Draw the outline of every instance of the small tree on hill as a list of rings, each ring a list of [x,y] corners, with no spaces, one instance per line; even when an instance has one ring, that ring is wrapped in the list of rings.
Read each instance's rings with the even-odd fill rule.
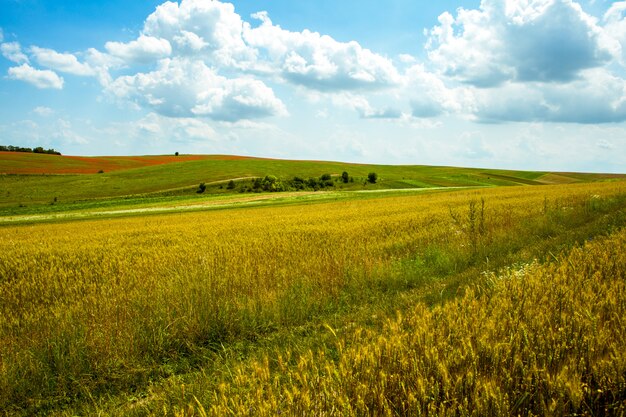
[[[231,180],[228,182],[227,189],[231,190],[235,188],[235,184],[234,180]]]
[[[368,182],[375,184],[377,182],[378,176],[375,172],[373,172],[368,174]]]
[[[342,178],[343,183],[348,183],[349,181],[349,176],[348,172],[344,171],[342,174],[341,178]]]

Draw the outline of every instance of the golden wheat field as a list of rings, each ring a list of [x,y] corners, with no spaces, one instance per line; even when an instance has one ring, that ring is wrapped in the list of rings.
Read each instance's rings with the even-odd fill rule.
[[[499,188],[311,204],[4,227],[0,229],[0,409],[7,415],[57,414],[146,415],[468,415],[602,414],[626,412],[625,311],[624,287],[626,235],[626,183],[615,182],[577,185]],[[312,322],[325,331],[313,348],[294,349],[285,341],[216,364],[216,352],[236,350],[237,343],[258,346],[270,335],[288,333]],[[362,320],[380,298],[392,305],[374,319]]]
[[[461,298],[430,310],[421,303],[403,316],[388,319],[381,333],[361,328],[345,331],[346,335],[337,341],[338,361],[320,352],[309,351],[294,358],[289,350],[277,354],[271,365],[269,359],[236,368],[230,382],[219,386],[211,406],[206,408],[199,403],[195,407],[199,415],[323,415],[328,416],[393,415],[471,415],[482,416],[505,415],[622,415],[626,410],[624,395],[626,388],[626,285],[626,231],[621,231],[614,236],[586,244],[548,265],[528,264],[497,275],[490,273]]]

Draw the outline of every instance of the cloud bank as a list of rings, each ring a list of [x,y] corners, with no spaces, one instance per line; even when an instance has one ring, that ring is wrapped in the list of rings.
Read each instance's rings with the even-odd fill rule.
[[[58,73],[71,77],[94,77],[107,95],[118,103],[170,118],[191,118],[232,122],[275,117],[288,117],[290,98],[301,93],[354,112],[361,118],[404,122],[408,119],[433,119],[452,116],[462,119],[487,123],[534,122],[591,124],[626,121],[624,69],[626,61],[626,1],[614,2],[600,19],[588,14],[579,3],[571,0],[482,0],[478,8],[443,12],[434,27],[426,30],[425,59],[402,53],[396,60],[365,48],[356,41],[341,42],[328,35],[308,30],[290,31],[273,22],[268,13],[260,11],[247,18],[239,15],[232,4],[215,0],[182,0],[160,4],[145,20],[141,32],[128,41],[111,40],[82,52],[60,52],[39,46],[24,48],[17,42],[0,42],[0,53],[15,65],[8,69],[7,78],[26,82],[42,89],[63,89],[65,81]]]

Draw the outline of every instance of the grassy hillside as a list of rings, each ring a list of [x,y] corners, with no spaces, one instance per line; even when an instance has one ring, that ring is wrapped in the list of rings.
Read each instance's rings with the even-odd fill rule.
[[[62,204],[70,202],[144,194],[179,195],[193,196],[199,184],[203,182],[208,185],[206,194],[234,192],[251,184],[249,178],[273,175],[285,181],[297,176],[305,179],[311,177],[318,178],[324,173],[332,174],[337,182],[334,189],[341,190],[466,186],[489,186],[559,184],[594,181],[624,176],[615,175],[551,173],[423,166],[397,166],[352,164],[332,162],[275,160],[222,156],[213,156],[82,158],[48,155],[9,153],[1,153],[0,158],[0,172],[15,173],[20,175],[0,175],[0,207],[30,206],[53,203]],[[23,173],[59,173],[74,169],[92,172],[106,163],[110,165],[103,173],[52,175],[26,175]],[[337,180],[343,171],[347,171],[354,180],[346,185]],[[376,172],[380,178],[377,184],[365,183],[369,172]],[[237,190],[227,190],[224,186],[231,179],[237,179]]]
[[[20,152],[0,152],[0,174],[93,174],[103,171],[107,172],[137,168],[141,167],[205,159],[211,156],[197,155],[182,155],[178,156],[168,155],[146,156],[96,157],[67,156]]]
[[[624,409],[624,278],[623,231],[626,221],[626,190],[622,182],[533,187],[503,187],[303,205],[278,206],[0,228],[0,397],[0,414],[16,415],[304,415],[369,415],[436,413],[463,415],[463,410],[481,410],[480,415],[615,413]],[[584,251],[566,253],[588,241]]]

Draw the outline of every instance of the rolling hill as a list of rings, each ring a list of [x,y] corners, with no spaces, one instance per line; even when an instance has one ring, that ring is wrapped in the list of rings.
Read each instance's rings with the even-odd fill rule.
[[[516,186],[591,182],[626,177],[622,175],[608,174],[561,173],[411,165],[373,165],[318,161],[279,160],[248,157],[219,155],[208,155],[100,157],[84,157],[2,152],[0,160],[0,207],[72,202],[107,198],[185,195],[193,196],[200,183],[208,184],[207,194],[237,192],[237,190],[227,190],[224,184],[233,179],[239,183],[271,174],[283,180],[288,180],[297,176],[303,178],[317,178],[326,173],[333,175],[336,181],[335,190],[361,190],[445,187],[473,187]],[[369,172],[376,172],[380,180],[375,184],[368,184],[366,179]],[[346,184],[341,183],[338,178],[345,170],[354,180]]]

